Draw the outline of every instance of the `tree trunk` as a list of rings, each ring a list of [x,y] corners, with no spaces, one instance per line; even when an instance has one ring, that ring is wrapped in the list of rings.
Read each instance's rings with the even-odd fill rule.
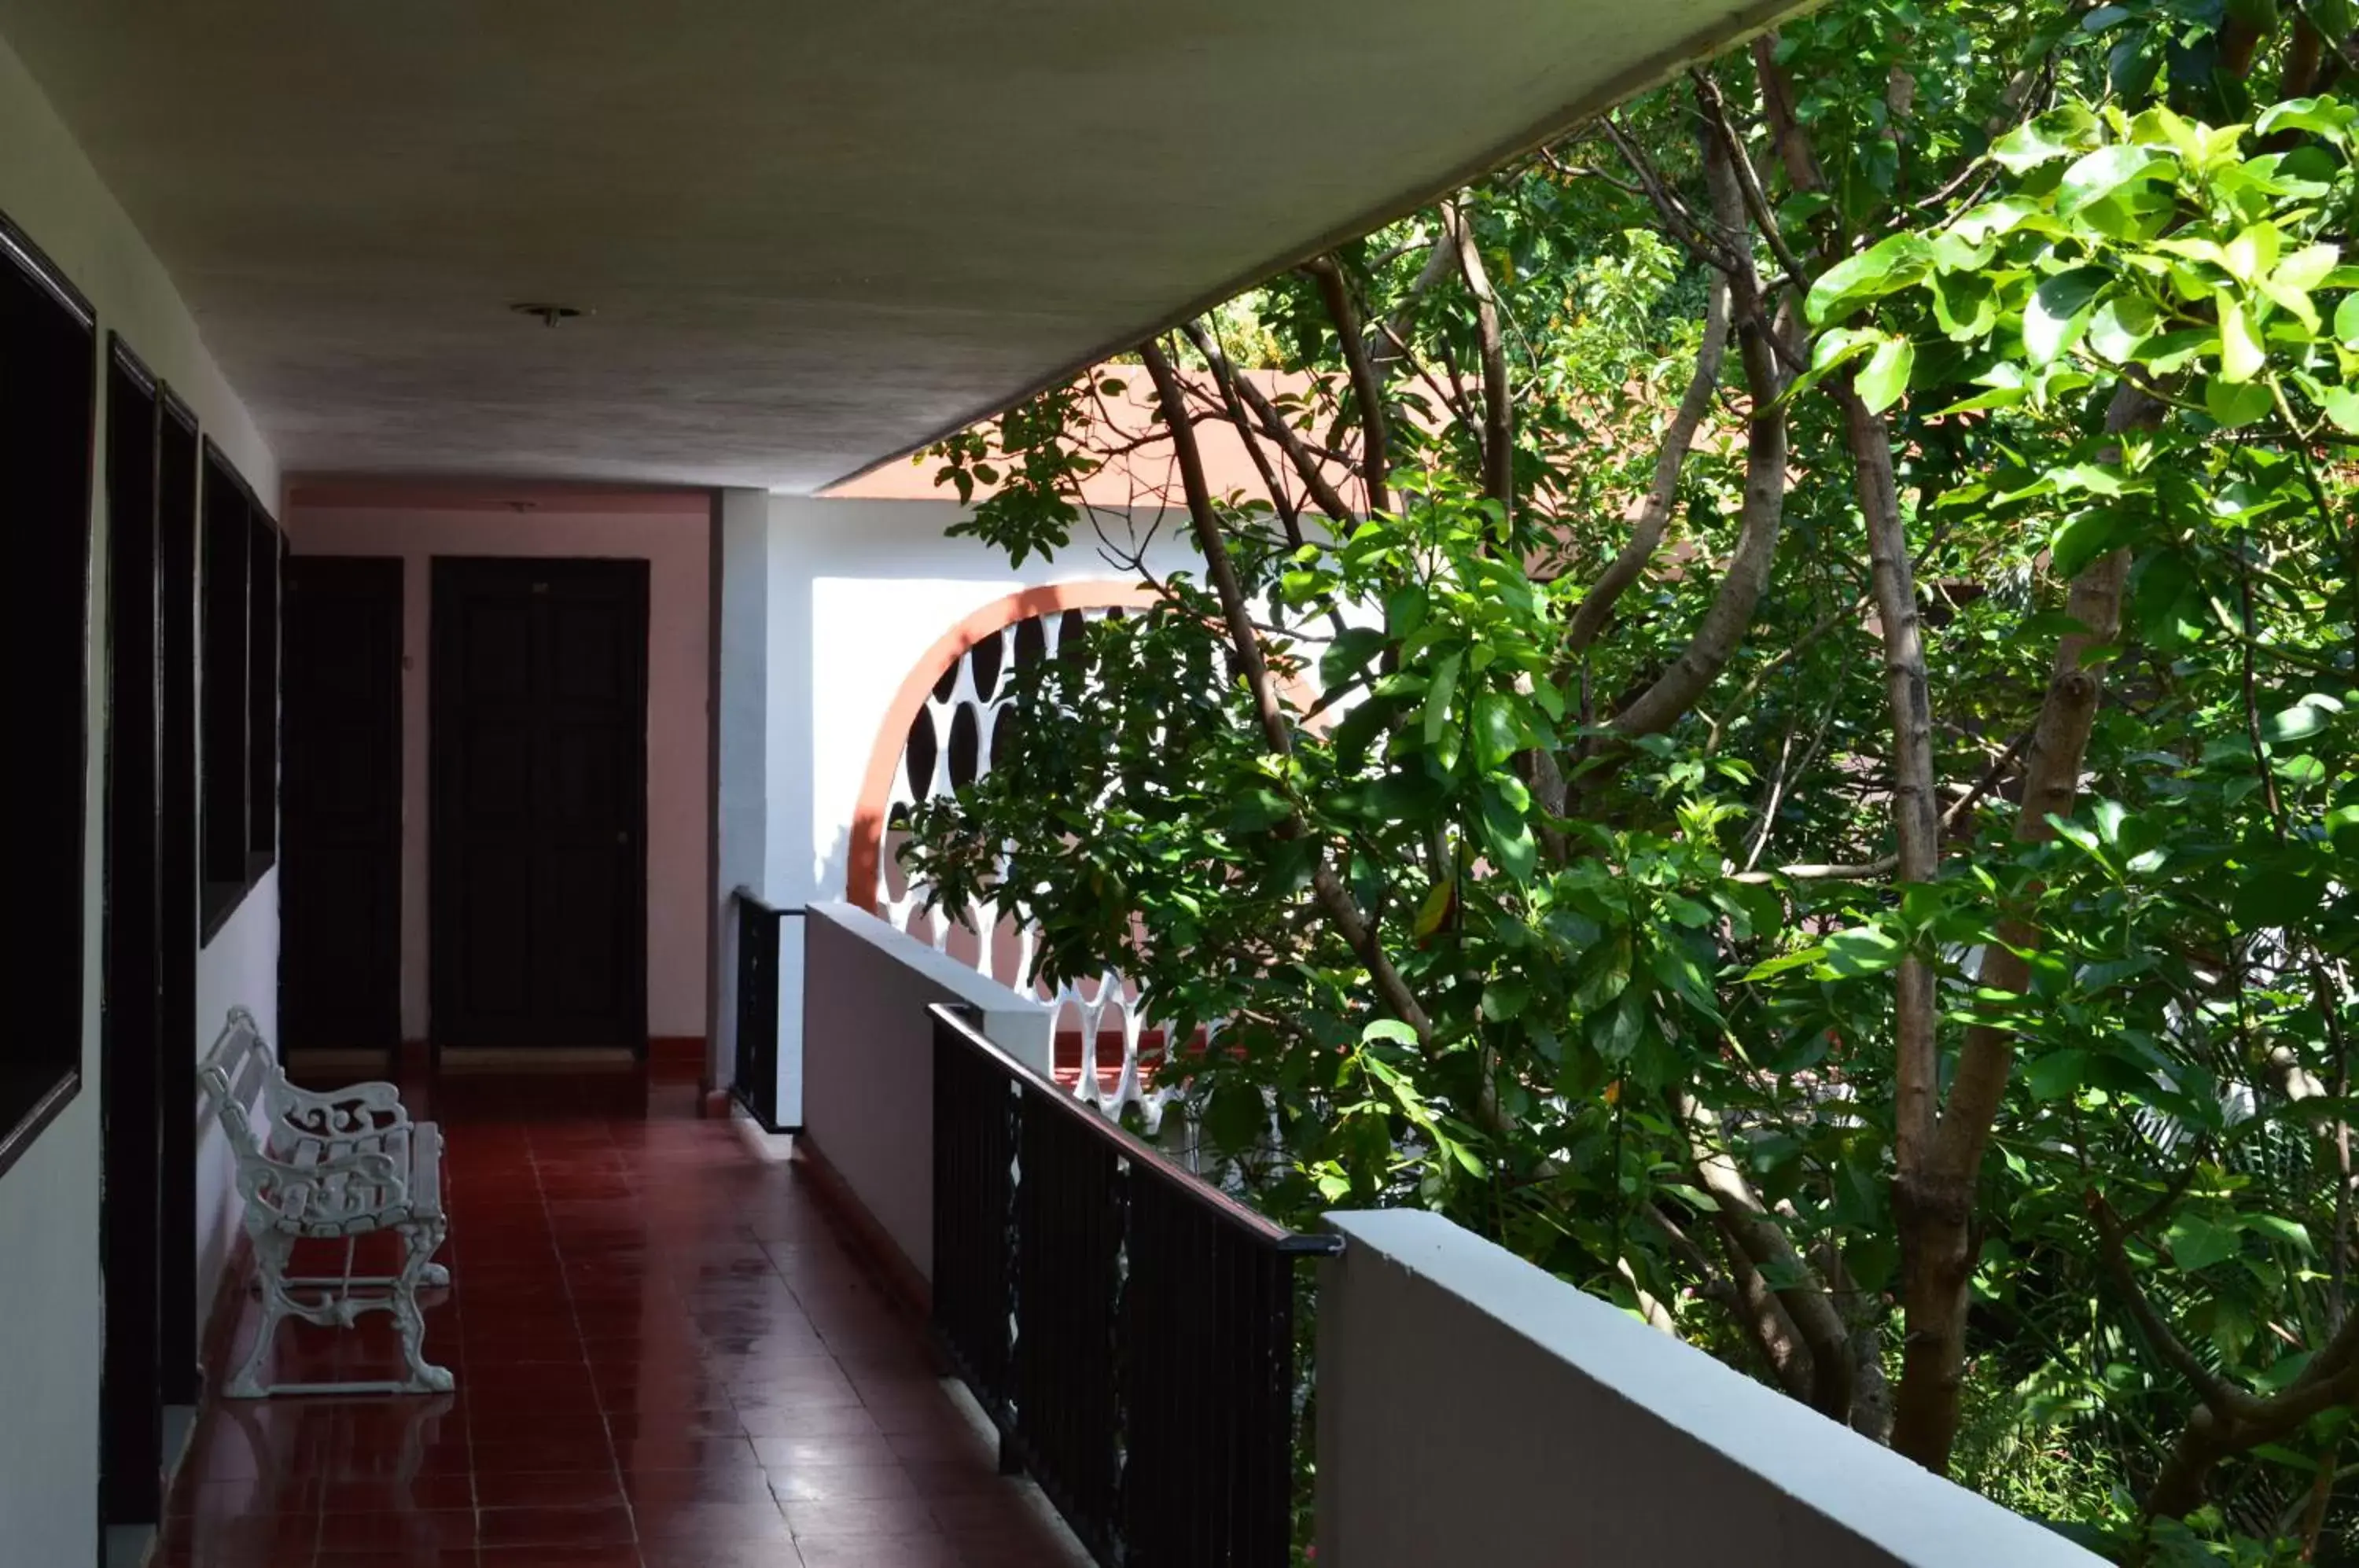
[[[1911,950],[1896,974],[1895,1037],[1897,1086],[1895,1209],[1901,1255],[1901,1292],[1906,1325],[1902,1376],[1894,1408],[1892,1446],[1936,1472],[1946,1471],[1963,1377],[1967,1292],[1973,1261],[1973,1183],[1942,1168],[1936,1142],[1940,1058],[1935,973],[1927,955]],[[1897,490],[1888,428],[1847,386],[1838,392],[1868,542],[1874,600],[1884,642],[1892,739],[1892,808],[1897,879],[1903,884],[1932,881],[1940,867],[1940,823],[1934,785],[1929,683],[1910,557]]]
[[[1893,1447],[1936,1472],[1946,1472],[1956,1435],[1966,1357],[1964,1356],[1968,1290],[1978,1248],[1973,1214],[1979,1173],[2012,1068],[2013,1039],[2004,1029],[1974,1028],[1964,1040],[1947,1101],[1934,1111],[1940,1053],[1930,1036],[1932,1015],[1930,969],[1914,982],[1904,963],[1898,996],[1900,1101],[1893,1195],[1902,1256],[1902,1301],[1906,1321],[1902,1376],[1896,1399]],[[2101,693],[2102,669],[2083,666],[2084,653],[2118,637],[2128,561],[2126,551],[2114,551],[2086,567],[2072,587],[2069,612],[2087,628],[2061,639],[2029,749],[2023,804],[2017,820],[2017,837],[2044,840],[2053,834],[2046,817],[2070,813]],[[1978,983],[1984,988],[2022,993],[2028,986],[2029,963],[2015,952],[2037,941],[2037,932],[2017,920],[2001,923],[2001,942],[1986,947]],[[1937,858],[1939,822],[1929,833],[1919,815],[1930,815],[1929,786],[1923,813],[1895,792],[1903,880],[1919,880],[1931,874],[1922,860],[1929,841]],[[2162,417],[2163,406],[2125,382],[2107,408],[2107,429],[2115,435]],[[1897,776],[1905,777],[1918,766],[1902,734],[1905,698],[1897,674],[1893,681]],[[1882,561],[1876,562],[1879,614],[1886,619],[1887,648],[1894,633]],[[1912,874],[1912,851],[1928,869]],[[1888,473],[1890,445],[1883,443],[1883,463]]]

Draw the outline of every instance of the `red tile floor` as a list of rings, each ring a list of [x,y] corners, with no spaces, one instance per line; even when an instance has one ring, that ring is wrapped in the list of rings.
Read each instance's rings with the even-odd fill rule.
[[[428,1310],[428,1356],[457,1373],[451,1396],[222,1400],[201,1411],[156,1560],[161,1568],[999,1568],[1071,1562],[1058,1533],[993,1465],[991,1452],[933,1376],[918,1327],[848,1248],[799,1169],[761,1160],[726,1122],[696,1119],[694,1083],[647,1083],[442,1078],[429,1097],[447,1135],[452,1284]],[[385,1377],[399,1363],[386,1314],[371,1313],[354,1332],[289,1323],[279,1331],[277,1376]]]

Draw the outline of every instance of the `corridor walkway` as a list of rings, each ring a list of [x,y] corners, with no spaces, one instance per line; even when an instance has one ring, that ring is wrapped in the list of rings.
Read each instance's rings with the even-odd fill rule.
[[[167,1568],[1048,1568],[1069,1558],[932,1376],[917,1325],[849,1253],[799,1170],[761,1160],[730,1125],[694,1117],[694,1086],[618,1074],[607,1080],[444,1078],[431,1098],[448,1134],[453,1285],[429,1312],[428,1356],[457,1373],[458,1392],[447,1397],[224,1401],[201,1412],[157,1562]],[[282,1328],[278,1375],[383,1377],[398,1364],[387,1317],[375,1313],[360,1332]]]

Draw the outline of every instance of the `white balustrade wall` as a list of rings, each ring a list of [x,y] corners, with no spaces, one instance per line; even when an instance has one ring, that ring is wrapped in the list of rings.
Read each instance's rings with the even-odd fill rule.
[[[2096,1568],[2102,1560],[2058,1535],[1931,1473],[1431,1213],[1400,1210],[1329,1215],[1346,1248],[1320,1267],[1318,1322],[1318,1568],[1563,1568],[1570,1564],[1641,1564],[1655,1568]]]
[[[801,925],[810,984],[803,993],[803,1137],[921,1278],[930,1279],[933,1147],[933,1031],[927,1007],[939,1002],[979,1010],[984,1032],[1010,1054],[1045,1074],[1048,1065],[1049,1014],[1044,1006],[995,983],[849,903],[810,905],[804,920],[788,925],[788,940]]]

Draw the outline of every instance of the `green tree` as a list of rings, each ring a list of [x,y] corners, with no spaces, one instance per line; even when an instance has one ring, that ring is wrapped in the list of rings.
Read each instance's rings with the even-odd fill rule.
[[[1182,1028],[1218,1024],[1223,1049],[1173,1062],[1201,1136],[1271,1211],[1299,1221],[1335,1203],[1430,1205],[1938,1469],[2093,1532],[2125,1558],[2325,1548],[2354,1519],[2335,1483],[2358,1457],[2350,1075],[2359,925],[2359,280],[2350,16],[2341,4],[2047,7],[1846,0],[1723,58],[1409,220],[1266,283],[1249,303],[1053,393],[943,449],[945,482],[996,486],[962,527],[1022,557],[1070,546],[1107,384],[1143,373],[1155,392],[1203,571],[1161,581],[1155,608],[1093,629],[1086,657],[1023,671],[1013,741],[993,774],[914,818],[910,868],[954,908],[983,897],[1039,928],[1045,976],[1129,973]],[[1260,492],[1211,494],[1194,430],[1218,419],[1247,444]],[[1239,369],[1231,344],[1247,319],[1269,365]]]

